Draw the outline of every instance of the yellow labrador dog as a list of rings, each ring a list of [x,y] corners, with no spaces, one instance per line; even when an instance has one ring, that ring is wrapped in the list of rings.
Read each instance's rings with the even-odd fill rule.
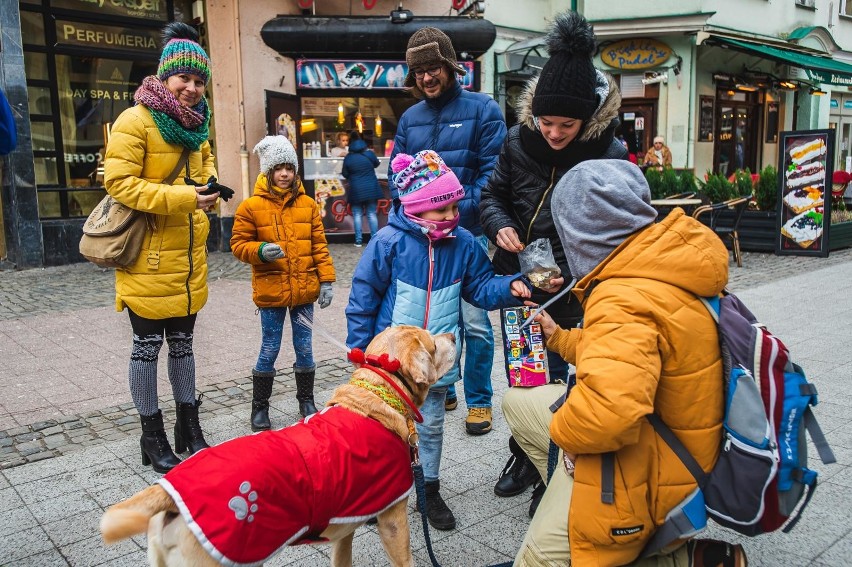
[[[414,422],[430,387],[450,369],[455,359],[455,341],[452,334],[433,335],[414,326],[398,326],[384,330],[367,346],[366,363],[358,366],[349,383],[338,387],[323,410],[287,428],[242,437],[199,452],[165,475],[158,483],[107,509],[99,525],[105,542],[110,543],[147,531],[149,563],[156,566],[260,565],[287,545],[325,541],[332,542],[332,566],[351,566],[354,529],[377,515],[380,540],[393,566],[413,565],[406,504],[413,487],[409,445],[415,439]]]

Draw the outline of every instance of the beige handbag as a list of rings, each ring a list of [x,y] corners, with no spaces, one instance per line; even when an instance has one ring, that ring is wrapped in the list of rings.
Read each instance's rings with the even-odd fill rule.
[[[154,216],[130,208],[117,201],[108,194],[92,211],[83,226],[83,234],[79,247],[80,254],[91,262],[101,267],[112,268],[124,268],[130,266],[137,260],[145,238],[146,230],[150,225],[152,232],[156,229]],[[186,163],[190,152],[189,148],[184,148],[175,168],[163,182],[167,184],[172,184]]]

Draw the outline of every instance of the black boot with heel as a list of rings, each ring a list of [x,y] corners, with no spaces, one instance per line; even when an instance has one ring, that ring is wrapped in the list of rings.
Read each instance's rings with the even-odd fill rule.
[[[254,432],[267,430],[271,429],[271,423],[269,417],[269,400],[271,396],[274,381],[275,371],[264,371],[252,370],[253,382],[253,394],[251,416],[251,428]]]
[[[299,403],[299,412],[302,417],[306,417],[318,412],[315,404],[314,395],[315,369],[307,370],[298,369],[294,368],[295,377],[297,390],[296,397]]]
[[[508,497],[517,495],[522,493],[530,486],[541,480],[537,469],[514,438],[515,437],[509,437],[509,447],[512,455],[507,462],[501,475],[494,489],[495,494],[500,497]]]
[[[202,449],[210,447],[205,440],[200,425],[198,416],[202,395],[198,399],[191,403],[176,403],[176,421],[174,430],[175,446],[176,453],[182,453],[188,449],[191,455]]]
[[[156,414],[148,416],[140,416],[143,433],[140,440],[142,464],[146,466],[151,465],[154,471],[163,474],[167,473],[182,461],[175,455],[168,441],[164,428],[162,413],[159,409]]]

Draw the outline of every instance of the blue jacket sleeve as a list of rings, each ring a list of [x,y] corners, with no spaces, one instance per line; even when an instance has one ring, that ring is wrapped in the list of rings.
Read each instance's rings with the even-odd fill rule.
[[[376,155],[372,150],[368,150],[365,154],[367,156],[374,168],[379,166],[381,164],[380,163]]]
[[[464,300],[482,309],[491,310],[507,307],[523,305],[523,300],[512,295],[510,287],[512,282],[523,277],[520,273],[510,276],[496,276],[486,252],[472,239],[467,247],[466,254],[468,268],[465,272],[462,282],[462,296]]]
[[[354,272],[348,305],[345,310],[347,322],[347,338],[346,343],[348,347],[365,349],[369,343],[382,329],[377,329],[377,320],[382,301],[390,286],[392,261],[390,257],[392,252],[383,238],[371,238],[361,257]]]
[[[4,93],[0,89],[0,155],[7,155],[16,147],[17,139],[16,127],[13,113]]]
[[[407,148],[406,130],[408,121],[404,113],[398,123],[396,135],[394,139],[394,144],[388,164],[388,186],[392,200],[398,198],[398,192],[395,185],[392,180],[393,172],[392,167],[393,159],[400,153],[408,153]]]
[[[459,203],[460,214],[464,219],[478,219],[481,196],[481,192],[486,185],[496,165],[507,131],[505,121],[498,105],[493,99],[489,99],[485,105],[482,113],[476,148],[478,157],[477,170],[477,176],[473,184],[465,186],[466,197]]]

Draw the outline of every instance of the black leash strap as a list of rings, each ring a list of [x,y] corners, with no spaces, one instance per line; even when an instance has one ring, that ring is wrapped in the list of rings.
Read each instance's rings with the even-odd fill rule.
[[[428,553],[433,567],[441,567],[436,558],[433,550],[430,535],[426,507],[425,480],[422,466],[419,461],[412,464],[412,468],[415,482],[415,488],[417,500],[420,510],[424,536]]]

